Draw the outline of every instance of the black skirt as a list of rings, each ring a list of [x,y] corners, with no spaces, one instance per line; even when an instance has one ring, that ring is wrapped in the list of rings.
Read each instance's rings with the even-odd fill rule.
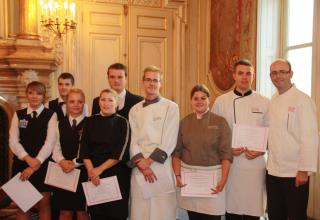
[[[76,192],[73,192],[58,188],[54,188],[53,193],[53,199],[52,197],[53,207],[54,207],[58,210],[79,211],[85,211],[86,209],[86,203],[84,194],[82,186],[82,182],[88,181],[86,169],[82,166],[76,169],[80,169],[80,175],[78,184]]]
[[[50,192],[52,191],[50,186],[46,185],[44,182],[47,170],[49,160],[48,159],[43,162],[38,170],[33,173],[29,179],[28,179],[35,188],[40,192]],[[17,158],[14,158],[12,168],[12,176],[14,176],[18,173],[21,172],[29,166],[25,161],[22,161]]]
[[[106,177],[117,176],[118,181],[122,197],[122,199],[120,200],[109,202],[91,206],[88,206],[89,213],[95,215],[105,216],[119,218],[124,218],[128,217],[128,211],[129,207],[128,207],[130,188],[130,177],[131,171],[123,162],[119,162],[118,164],[113,167],[109,169],[104,171],[100,176],[100,180],[101,179]]]

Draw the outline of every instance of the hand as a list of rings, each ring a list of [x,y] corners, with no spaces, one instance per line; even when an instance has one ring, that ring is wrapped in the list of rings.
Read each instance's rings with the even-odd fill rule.
[[[144,175],[146,183],[147,182],[152,183],[156,181],[157,181],[157,177],[156,176],[152,170],[151,168],[147,168],[147,169],[142,170],[142,174]]]
[[[151,159],[147,158],[148,159],[142,158],[144,159],[138,159],[140,160],[136,161],[136,165],[139,169],[140,170],[144,170],[150,167],[151,163],[152,163]]]
[[[91,182],[96,186],[98,186],[100,183],[100,177],[99,176],[93,179],[91,179]]]
[[[29,179],[34,172],[34,171],[31,167],[27,167],[27,168],[23,170],[20,176],[20,180],[25,181]]]
[[[100,184],[100,177],[99,177],[100,175],[103,171],[104,170],[100,167],[96,167],[88,171],[88,176],[90,181],[91,180],[92,183],[97,186],[98,185]]]
[[[88,176],[92,181],[92,179],[96,179],[103,171],[100,167],[94,167],[96,168],[92,168],[90,171],[89,169]]]
[[[298,171],[295,179],[295,186],[298,187],[307,183],[309,178],[308,176],[308,172],[306,171]]]
[[[242,147],[238,148],[232,148],[233,154],[235,156],[239,156],[244,152],[244,148]]]
[[[59,164],[64,172],[67,173],[71,172],[75,167],[75,163],[74,165],[73,161],[63,159],[63,160],[60,161]]]
[[[220,180],[216,186],[217,187],[210,189],[212,190],[212,194],[216,194],[222,191],[226,183],[226,180]]]
[[[250,150],[247,148],[246,147],[244,152],[247,159],[250,160],[254,159],[259,156],[263,154],[263,152],[256,151],[252,150]]]
[[[184,187],[188,184],[183,184],[182,179],[180,175],[177,175],[176,178],[176,186],[180,188]]]
[[[30,156],[26,156],[25,159],[26,162],[29,166],[30,167],[35,171],[38,170],[41,164],[41,162],[37,159]]]

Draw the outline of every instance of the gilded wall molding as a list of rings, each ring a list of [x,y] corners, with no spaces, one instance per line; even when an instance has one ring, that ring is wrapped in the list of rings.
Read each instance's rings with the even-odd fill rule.
[[[101,3],[107,3],[122,4],[128,4],[128,0],[93,0],[94,2]]]
[[[162,0],[132,0],[132,5],[140,6],[153,7],[160,7],[158,8],[162,7]]]

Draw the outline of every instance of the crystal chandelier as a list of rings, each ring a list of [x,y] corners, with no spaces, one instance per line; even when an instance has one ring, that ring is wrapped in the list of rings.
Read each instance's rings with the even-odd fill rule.
[[[41,13],[41,25],[44,30],[51,32],[57,37],[61,39],[62,34],[66,34],[69,30],[74,31],[76,30],[76,19],[75,7],[76,7],[75,3],[69,0],[39,0],[39,2]]]

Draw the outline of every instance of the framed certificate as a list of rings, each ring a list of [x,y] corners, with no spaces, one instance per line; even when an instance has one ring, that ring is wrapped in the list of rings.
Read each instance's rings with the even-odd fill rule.
[[[246,147],[250,150],[253,150],[261,152],[265,152],[266,150],[268,134],[268,127],[251,126],[247,125],[240,125],[235,124],[233,125],[232,140],[232,148]]]
[[[8,196],[16,203],[19,208],[25,212],[26,212],[32,207],[40,200],[41,200],[43,196],[42,195],[28,180],[24,181],[20,180],[21,171],[19,173],[1,187]]]
[[[181,196],[190,197],[216,197],[216,195],[212,194],[212,190],[217,184],[217,171],[215,170],[202,170],[190,169],[186,169],[182,167],[181,170],[181,174],[182,182],[187,185],[181,188]]]
[[[94,205],[113,201],[120,200],[122,199],[122,197],[118,181],[116,176],[111,176],[113,177],[109,177],[100,179],[100,184],[97,186],[95,185],[91,182],[83,182],[82,184],[86,199],[87,205],[90,206]]]
[[[48,167],[45,179],[45,183],[52,186],[70,191],[75,192],[76,192],[80,174],[80,170],[79,169],[75,169],[69,173],[65,173],[62,169],[59,164],[49,161]]]

